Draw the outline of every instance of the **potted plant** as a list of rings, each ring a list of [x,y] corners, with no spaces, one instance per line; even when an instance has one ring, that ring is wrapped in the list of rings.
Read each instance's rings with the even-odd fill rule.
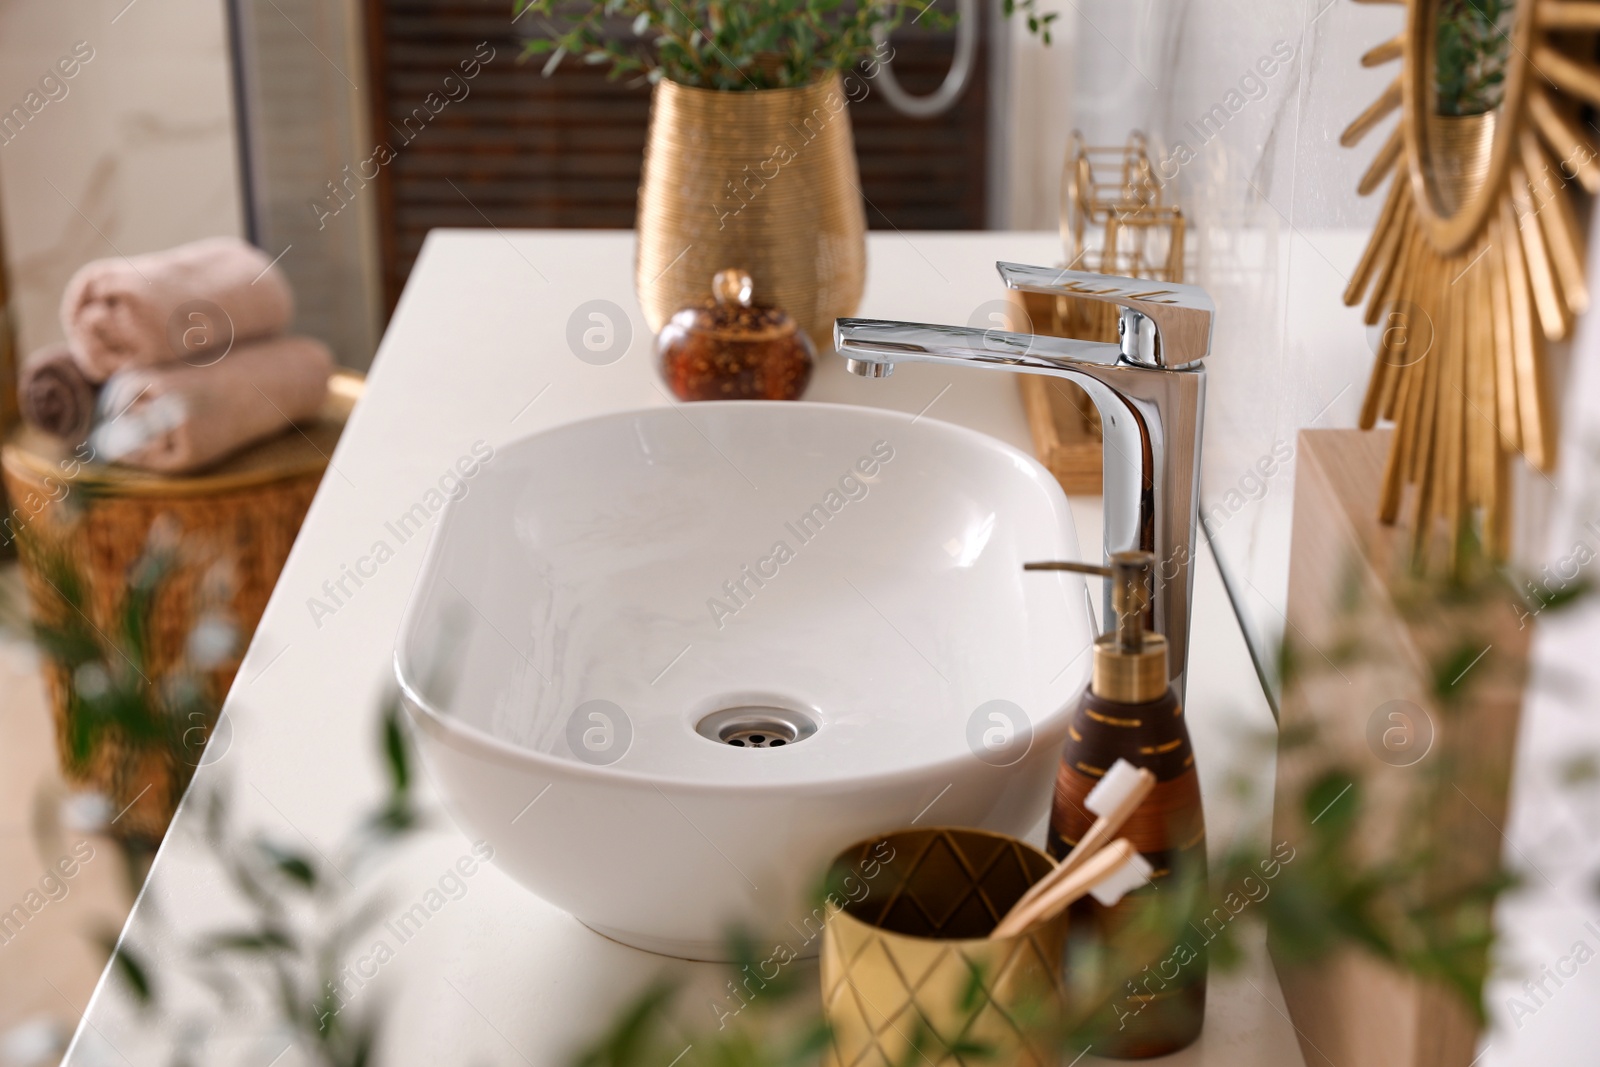
[[[952,20],[934,9],[934,0],[845,3],[838,0],[514,0],[518,20],[529,13],[540,34],[526,43],[527,54],[546,56],[546,75],[569,57],[609,66],[613,77],[639,76],[654,84],[651,124],[639,197],[636,285],[649,327],[657,332],[674,312],[709,296],[713,274],[734,267],[750,273],[757,302],[784,308],[820,347],[830,347],[833,319],[854,313],[865,281],[865,219],[847,105],[872,93],[872,80],[892,57],[887,33],[906,22],[947,27]],[[1053,14],[1037,14],[1032,0],[1005,0],[1004,10],[1024,9],[1031,29],[1048,39]]]

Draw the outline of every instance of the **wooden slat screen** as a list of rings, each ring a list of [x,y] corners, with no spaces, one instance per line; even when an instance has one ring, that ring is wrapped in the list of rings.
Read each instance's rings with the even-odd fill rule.
[[[367,17],[375,137],[392,148],[395,158],[378,168],[385,294],[391,309],[430,227],[632,228],[649,111],[649,87],[607,80],[603,69],[568,58],[551,78],[542,77],[540,61],[518,62],[526,30],[511,23],[511,0],[368,0]],[[900,115],[876,91],[850,107],[870,227],[902,229],[981,229],[985,226],[987,131],[987,65],[980,59],[972,84],[958,105],[941,117],[923,121]],[[895,34],[895,71],[908,92],[925,93],[938,85],[949,65],[953,33],[913,30]],[[460,63],[482,63],[463,94]]]

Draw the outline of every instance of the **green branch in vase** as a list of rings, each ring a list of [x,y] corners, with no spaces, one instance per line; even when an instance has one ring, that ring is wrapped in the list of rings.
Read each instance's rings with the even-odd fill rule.
[[[551,76],[568,58],[608,67],[611,78],[638,77],[654,82],[664,78],[687,86],[732,91],[801,87],[891,53],[879,41],[908,24],[936,31],[955,26],[957,16],[938,10],[937,0],[898,0],[849,4],[841,0],[752,0],[736,3],[713,0],[514,0],[513,14],[518,21],[530,13],[537,33],[525,42],[524,57],[544,56],[544,73]],[[1022,12],[1031,31],[1049,44],[1056,13],[1038,13],[1036,0],[1004,0],[1004,13]]]

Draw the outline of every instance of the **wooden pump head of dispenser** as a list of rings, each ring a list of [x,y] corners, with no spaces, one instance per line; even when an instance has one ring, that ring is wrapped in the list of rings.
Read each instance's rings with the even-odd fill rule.
[[[1166,638],[1147,629],[1145,623],[1150,611],[1155,556],[1148,551],[1130,550],[1112,553],[1109,566],[1067,561],[1025,563],[1024,570],[1061,570],[1104,577],[1113,581],[1112,606],[1116,617],[1111,628],[1095,640],[1091,690],[1100,698],[1125,704],[1142,704],[1161,699],[1168,686],[1168,655]]]

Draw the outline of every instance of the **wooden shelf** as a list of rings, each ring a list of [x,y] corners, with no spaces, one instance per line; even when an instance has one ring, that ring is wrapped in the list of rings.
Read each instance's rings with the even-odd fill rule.
[[[1301,848],[1311,831],[1299,803],[1314,778],[1333,766],[1349,768],[1362,782],[1362,808],[1355,834],[1366,862],[1400,855],[1407,848],[1399,829],[1407,819],[1426,818],[1420,832],[1429,842],[1449,842],[1439,862],[1421,875],[1430,892],[1479,882],[1498,868],[1523,691],[1531,628],[1523,628],[1510,593],[1453,606],[1440,598],[1414,599],[1421,590],[1407,572],[1409,532],[1375,518],[1391,431],[1319,430],[1299,434],[1286,628],[1299,666],[1285,682],[1279,736],[1314,736],[1312,744],[1279,745],[1273,839]],[[1480,1031],[1453,991],[1400,971],[1372,954],[1348,948],[1310,966],[1289,959],[1274,931],[1274,961],[1308,1067],[1355,1064],[1365,1067],[1470,1067]],[[1454,683],[1465,687],[1447,708],[1439,702],[1440,667],[1468,636],[1486,650]],[[1448,767],[1452,789],[1441,788],[1429,774]],[[1357,653],[1340,655],[1357,639]]]

